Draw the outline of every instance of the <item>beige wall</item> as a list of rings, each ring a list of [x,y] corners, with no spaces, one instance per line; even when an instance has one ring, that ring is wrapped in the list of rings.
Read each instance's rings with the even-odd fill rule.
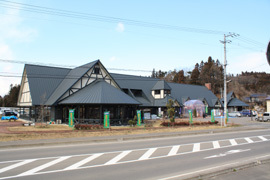
[[[267,112],[270,112],[270,100],[267,100],[266,103],[267,108]]]

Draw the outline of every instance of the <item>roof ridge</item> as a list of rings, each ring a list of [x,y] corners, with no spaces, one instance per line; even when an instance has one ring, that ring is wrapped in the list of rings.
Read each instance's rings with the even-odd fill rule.
[[[68,68],[53,66],[40,65],[30,64],[25,64],[25,66],[32,66],[43,67],[50,68],[61,69],[72,70],[72,68]]]

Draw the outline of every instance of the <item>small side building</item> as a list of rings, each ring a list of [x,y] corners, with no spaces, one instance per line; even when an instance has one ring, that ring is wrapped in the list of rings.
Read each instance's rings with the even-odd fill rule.
[[[227,94],[227,104],[228,112],[238,111],[242,111],[244,109],[249,107],[250,106],[237,98],[236,97],[233,91]],[[221,100],[223,104],[223,108],[224,106],[224,98],[221,99]]]
[[[270,112],[270,96],[269,96],[265,99],[266,103],[266,108],[267,112]]]

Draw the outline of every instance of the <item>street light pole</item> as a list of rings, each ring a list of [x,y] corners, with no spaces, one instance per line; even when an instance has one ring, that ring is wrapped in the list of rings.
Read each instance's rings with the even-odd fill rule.
[[[226,55],[226,36],[224,33],[224,126],[226,126],[227,118],[227,90],[226,75],[226,68],[227,64]],[[229,40],[228,43],[230,43]]]
[[[230,33],[227,35],[224,34],[224,41],[219,41],[224,44],[224,93],[223,91],[224,95],[224,124],[221,119],[221,127],[222,125],[223,123],[225,127],[226,126],[227,120],[227,87],[226,72],[227,61],[226,56],[226,43],[231,43],[231,40],[226,40],[227,37],[234,37],[239,36],[239,34],[231,33]]]

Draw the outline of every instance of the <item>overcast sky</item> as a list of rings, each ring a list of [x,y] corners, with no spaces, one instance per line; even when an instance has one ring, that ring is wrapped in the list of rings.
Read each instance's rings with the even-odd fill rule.
[[[197,62],[206,61],[209,56],[224,63],[224,45],[219,41],[231,32],[241,36],[227,38],[232,41],[227,46],[228,73],[235,74],[245,71],[270,72],[270,67],[267,63],[265,53],[270,37],[270,27],[269,18],[270,0],[247,0],[243,1],[227,0],[141,0],[29,0],[18,0],[4,1],[0,0],[0,95],[5,95],[9,90],[10,84],[19,84],[25,63],[41,63],[46,65],[79,66],[90,62],[99,59],[109,71],[123,74],[150,75],[153,69],[165,71],[176,69],[192,70]],[[8,64],[5,60],[12,60]]]

